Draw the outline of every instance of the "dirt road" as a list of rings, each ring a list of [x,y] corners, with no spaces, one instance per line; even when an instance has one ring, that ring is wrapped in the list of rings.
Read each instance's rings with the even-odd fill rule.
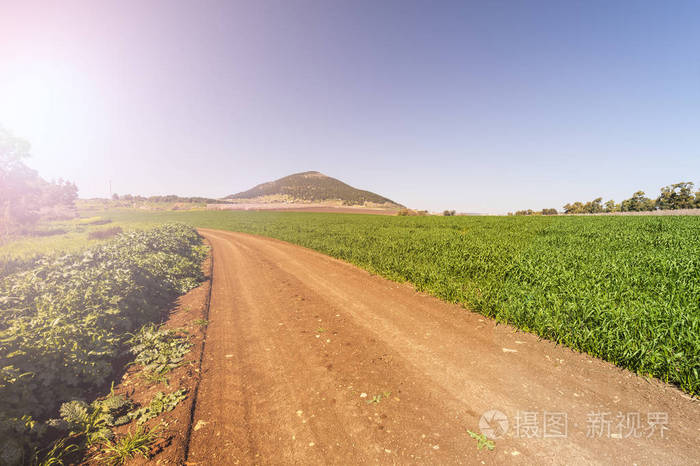
[[[210,319],[188,458],[189,464],[543,464],[698,464],[700,457],[700,404],[667,385],[635,376],[609,364],[538,339],[436,299],[315,252],[282,242],[238,233],[201,230],[213,246],[214,268]],[[495,450],[479,449],[467,430],[480,434],[483,428],[504,428],[508,430],[495,441]],[[496,418],[481,415],[497,409]]]

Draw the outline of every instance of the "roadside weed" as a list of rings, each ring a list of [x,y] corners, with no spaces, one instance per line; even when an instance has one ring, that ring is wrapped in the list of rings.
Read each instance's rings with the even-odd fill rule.
[[[151,401],[148,406],[143,407],[129,413],[129,417],[136,420],[138,424],[142,424],[147,421],[158,416],[162,413],[172,411],[177,405],[180,402],[187,397],[187,389],[181,389],[166,395],[162,392],[157,392]]]
[[[483,447],[490,451],[494,450],[495,446],[495,442],[491,440],[487,439],[487,437],[483,434],[478,434],[470,430],[467,430],[468,434],[477,441],[477,447],[480,451]]]
[[[150,448],[158,439],[162,430],[162,426],[158,426],[152,429],[148,429],[144,427],[138,427],[135,431],[131,431],[115,440],[107,439],[100,445],[100,454],[96,457],[97,461],[103,464],[114,466],[121,465],[139,455],[147,459],[150,457]]]

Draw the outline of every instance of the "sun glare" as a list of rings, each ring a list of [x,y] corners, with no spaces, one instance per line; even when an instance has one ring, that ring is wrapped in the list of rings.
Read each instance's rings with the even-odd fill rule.
[[[30,138],[35,142],[46,137],[50,132],[59,131],[67,125],[71,125],[82,112],[76,112],[85,101],[84,96],[88,88],[75,69],[65,64],[53,62],[38,62],[36,63],[18,63],[6,70],[0,77],[0,124],[15,133]]]

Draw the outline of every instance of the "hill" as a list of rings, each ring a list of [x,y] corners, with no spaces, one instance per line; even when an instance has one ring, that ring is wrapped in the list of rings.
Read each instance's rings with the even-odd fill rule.
[[[390,207],[403,207],[392,200],[369,191],[360,190],[338,180],[316,171],[308,171],[287,176],[274,181],[260,184],[249,190],[230,195],[224,198],[230,200],[259,200],[264,199],[270,202],[316,202],[339,201],[344,205],[365,205],[369,206],[378,205]]]

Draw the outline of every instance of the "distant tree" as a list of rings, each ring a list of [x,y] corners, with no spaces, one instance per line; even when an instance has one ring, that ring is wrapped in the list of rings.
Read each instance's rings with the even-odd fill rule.
[[[15,137],[5,129],[0,128],[0,215],[2,219],[2,230],[0,234],[7,234],[19,224],[34,222],[37,218],[41,180],[35,171],[28,168],[21,160],[29,156],[29,144],[25,141]]]
[[[443,216],[454,216],[456,215],[456,211],[454,210],[446,210],[443,212]]]
[[[406,208],[402,208],[404,209],[400,209],[397,213],[398,216],[426,216],[429,212],[425,210],[418,210],[418,211]]]
[[[72,183],[63,180],[55,181],[50,183],[41,178],[36,171],[31,169],[24,164],[23,159],[29,157],[30,146],[28,142],[16,137],[4,128],[0,128],[0,220],[0,234],[6,235],[19,227],[32,224],[38,220],[40,209],[44,207],[65,206],[73,206],[77,195],[77,187]]]
[[[57,205],[68,206],[73,206],[78,196],[78,188],[74,183],[61,179],[48,183],[47,183],[42,191],[41,202],[41,206],[53,206]]]
[[[622,212],[631,211],[631,212],[638,211],[651,211],[655,210],[655,201],[645,196],[645,192],[640,190],[634,193],[632,197],[623,201],[622,202],[620,207]]]
[[[121,198],[120,197],[117,193],[113,193],[111,197],[113,199],[111,200],[117,201]]]
[[[589,214],[617,212],[653,211],[657,209],[681,209],[700,208],[700,191],[693,192],[695,183],[689,182],[681,182],[661,188],[661,195],[655,200],[647,198],[644,191],[636,191],[631,198],[624,200],[619,204],[612,200],[602,203],[602,196],[585,203],[578,201],[564,205],[563,209],[565,214]],[[556,209],[544,209],[540,212],[534,212],[529,209],[517,211],[507,215],[557,215]]]
[[[583,212],[592,214],[599,213],[603,211],[602,203],[602,199],[603,198],[599,197],[595,199],[586,203],[583,207]]]
[[[662,210],[672,210],[694,208],[695,206],[696,198],[693,194],[694,183],[690,182],[681,182],[661,188],[661,194],[656,200],[655,206]]]
[[[212,203],[218,203],[219,201],[215,199],[200,197],[183,197],[176,195],[157,195],[146,197],[139,195],[131,196],[131,200],[140,202],[145,201],[153,203],[197,203],[201,204]]]
[[[613,212],[617,212],[621,209],[620,208],[619,204],[616,204],[614,200],[608,200],[604,205],[603,211],[609,213]]]
[[[565,213],[570,214],[577,214],[584,213],[584,204],[578,201],[571,204],[565,204],[564,209]]]

